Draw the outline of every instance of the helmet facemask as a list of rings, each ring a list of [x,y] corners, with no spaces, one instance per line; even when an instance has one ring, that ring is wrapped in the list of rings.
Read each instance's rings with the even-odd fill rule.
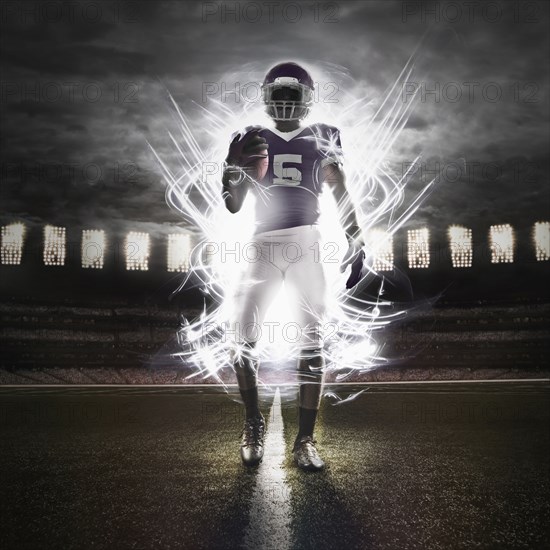
[[[293,78],[277,78],[275,82],[263,85],[262,89],[263,99],[266,106],[266,111],[271,118],[276,121],[296,121],[304,119],[308,114],[313,101],[313,90]]]

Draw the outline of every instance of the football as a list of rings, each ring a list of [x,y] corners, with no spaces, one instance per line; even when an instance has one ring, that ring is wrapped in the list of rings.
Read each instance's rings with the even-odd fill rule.
[[[269,165],[269,158],[267,155],[264,157],[256,159],[250,166],[252,167],[253,171],[251,175],[254,179],[258,181],[262,181],[266,176]]]

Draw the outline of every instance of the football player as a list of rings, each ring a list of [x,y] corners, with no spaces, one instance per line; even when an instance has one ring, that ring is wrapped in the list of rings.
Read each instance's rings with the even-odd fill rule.
[[[234,325],[237,348],[234,363],[240,393],[246,409],[246,419],[242,435],[241,456],[245,465],[257,465],[263,457],[265,422],[258,405],[256,345],[266,310],[283,281],[296,298],[298,321],[301,328],[300,355],[298,363],[299,395],[299,425],[293,451],[296,464],[303,469],[312,471],[321,470],[325,466],[316,448],[313,433],[322,393],[324,370],[320,325],[325,309],[325,276],[318,252],[320,235],[317,224],[319,217],[319,196],[325,183],[330,187],[335,197],[344,206],[342,222],[349,245],[340,270],[353,266],[346,285],[349,289],[359,282],[364,256],[361,232],[346,189],[339,130],[324,124],[302,125],[313,103],[314,83],[308,71],[293,62],[277,64],[268,72],[262,86],[262,97],[274,127],[253,126],[234,134],[225,163],[223,178],[223,196],[227,209],[234,214],[240,210],[248,191],[256,194],[256,220],[254,242],[259,258],[249,265],[236,295],[237,310]]]

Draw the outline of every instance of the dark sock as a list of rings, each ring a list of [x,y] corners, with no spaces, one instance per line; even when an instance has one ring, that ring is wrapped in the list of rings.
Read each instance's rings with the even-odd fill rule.
[[[261,415],[259,408],[258,397],[258,389],[257,387],[258,386],[244,390],[239,390],[245,406],[245,413],[247,419],[256,417]]]
[[[307,409],[300,407],[299,410],[299,431],[296,440],[297,442],[301,437],[308,436],[313,436],[314,428],[318,411],[311,409]]]

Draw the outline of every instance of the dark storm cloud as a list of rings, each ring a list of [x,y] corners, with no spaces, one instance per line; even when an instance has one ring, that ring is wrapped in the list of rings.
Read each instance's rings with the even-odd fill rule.
[[[80,78],[84,75],[88,78],[100,78],[110,74],[124,77],[144,74],[148,65],[147,61],[149,56],[145,53],[140,53],[123,50],[115,47],[95,46],[80,44],[73,44],[70,48],[65,42],[56,47],[35,51],[35,45],[29,44],[24,48],[6,54],[5,58],[7,63],[13,67],[22,70],[37,71],[44,75],[48,75],[52,77],[65,77]],[[74,80],[67,80],[64,82],[74,82]]]
[[[536,3],[536,14],[514,12],[511,1],[497,4],[502,16],[493,23],[483,16],[482,3],[474,3],[473,21],[467,15],[467,3],[457,3],[464,11],[461,17],[452,21],[452,11],[444,11],[445,2],[336,2],[337,13],[328,13],[325,3],[317,4],[317,19],[311,2],[301,2],[302,16],[294,23],[292,10],[283,16],[284,1],[279,3],[270,20],[264,3],[262,16],[255,24],[246,20],[246,2],[224,2],[241,8],[239,23],[217,2],[140,2],[98,3],[102,17],[92,22],[80,12],[51,21],[44,15],[22,17],[18,7],[30,8],[32,2],[12,3],[2,14],[2,131],[2,222],[19,217],[50,222],[116,228],[126,224],[164,228],[182,219],[165,205],[163,183],[146,145],[165,134],[167,87],[183,106],[202,101],[204,83],[218,83],[237,74],[256,82],[271,63],[283,59],[299,59],[311,64],[346,68],[348,81],[370,97],[381,98],[422,38],[424,46],[411,85],[425,92],[393,150],[390,160],[397,171],[421,153],[424,170],[415,171],[411,193],[436,169],[439,183],[412,222],[444,226],[450,219],[481,226],[489,220],[530,224],[538,218],[548,219],[548,38],[548,8],[546,2]],[[484,97],[492,84],[503,93],[496,102]],[[194,110],[190,115],[203,140],[201,121]],[[457,84],[462,96],[457,102],[449,95]],[[437,22],[429,8],[440,10]],[[439,96],[428,93],[439,85]],[[502,173],[490,172],[495,164]],[[456,166],[465,170],[456,176]]]

